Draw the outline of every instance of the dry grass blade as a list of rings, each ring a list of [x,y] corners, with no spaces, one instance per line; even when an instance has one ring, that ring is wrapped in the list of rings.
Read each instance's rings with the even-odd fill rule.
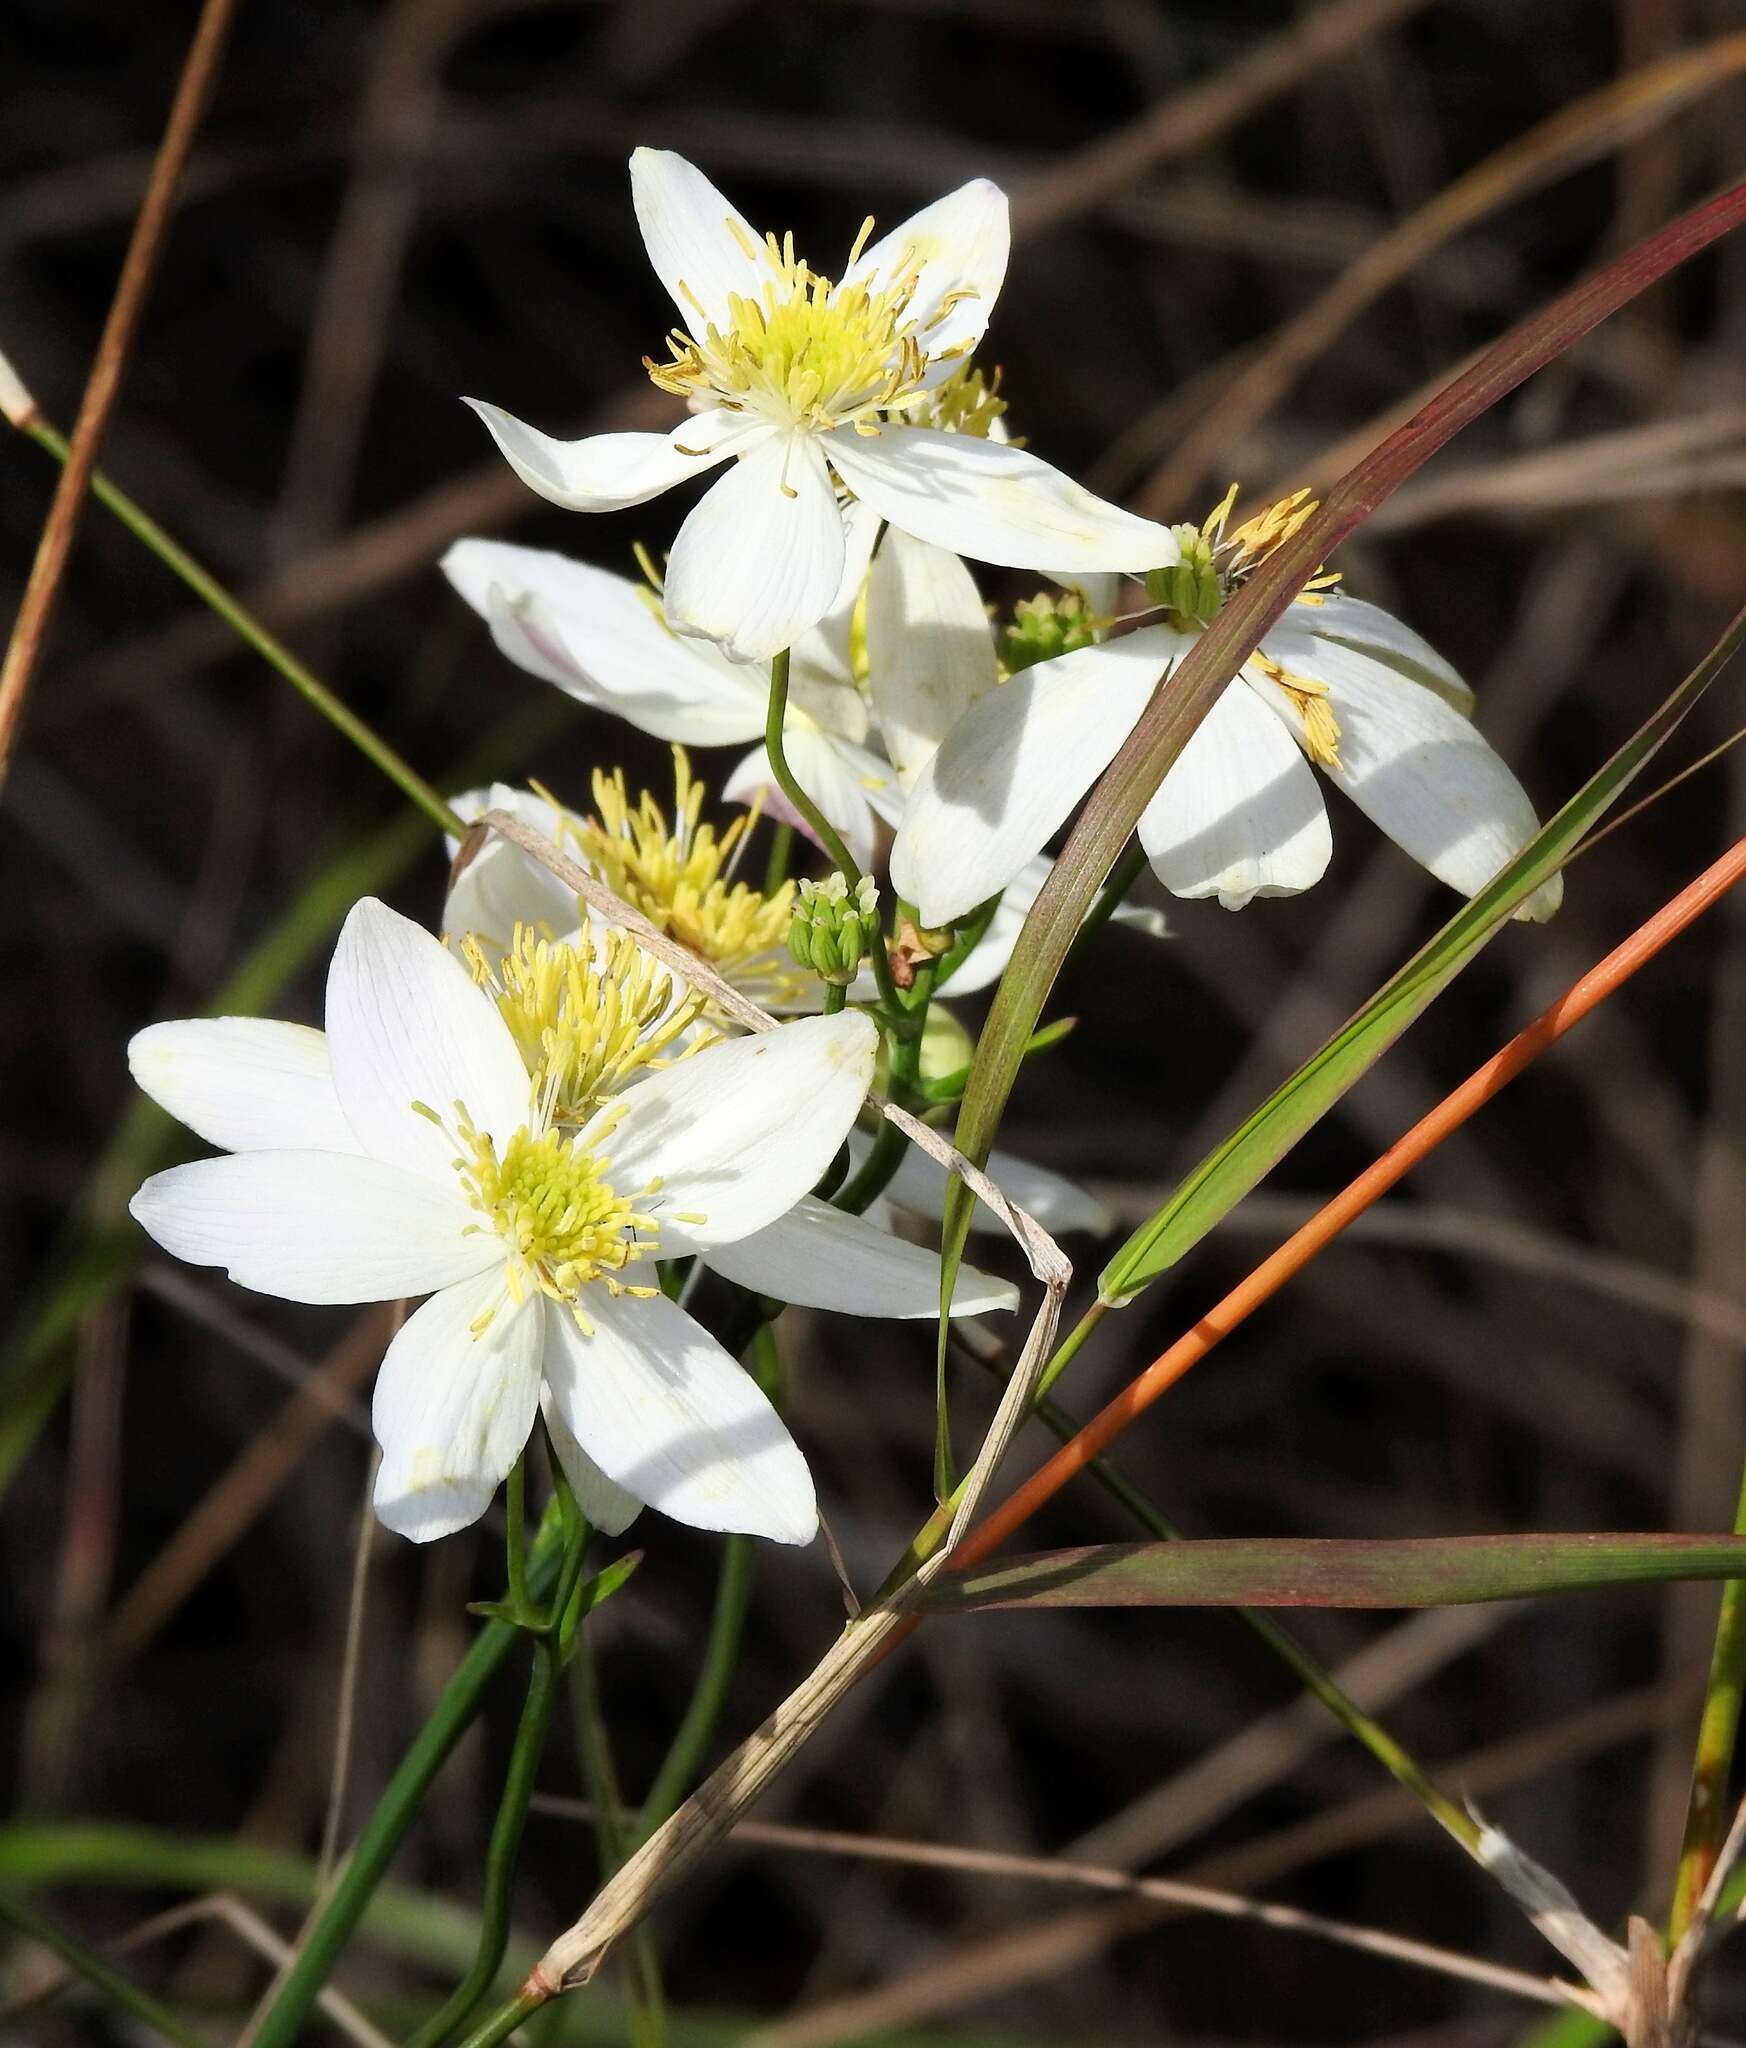
[[[120,384],[176,202],[179,183],[214,84],[237,0],[205,0],[126,257],[71,437],[68,460],[53,497],[0,675],[0,788],[15,748],[31,680],[47,631],[86,500],[87,488],[119,391]]]
[[[1460,178],[1375,244],[1250,359],[1167,460],[1155,470],[1138,497],[1141,510],[1181,507],[1209,468],[1283,396],[1301,370],[1387,290],[1458,233],[1532,190],[1641,134],[1649,126],[1746,70],[1746,34],[1734,34],[1618,80],[1539,125]]]
[[[1405,1937],[1281,1905],[1250,1899],[1236,1892],[1175,1879],[1138,1876],[1114,1866],[890,1837],[744,1821],[734,1827],[732,1840],[781,1850],[1001,1878],[1123,1896],[1317,1937],[1347,1948],[1514,1994],[1536,2003],[1598,2012],[1597,2004],[1582,1990]],[[592,1819],[594,1810],[588,1801],[543,1796],[534,1803],[542,1811],[579,1820]],[[763,2048],[784,2033],[780,2025],[748,2034],[746,2048]]]

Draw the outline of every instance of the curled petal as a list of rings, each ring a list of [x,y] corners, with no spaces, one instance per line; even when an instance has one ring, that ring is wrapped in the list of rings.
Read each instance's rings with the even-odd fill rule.
[[[467,399],[520,479],[539,495],[566,509],[584,512],[607,512],[643,503],[697,476],[769,433],[765,424],[719,410],[687,417],[667,433],[614,432],[565,441],[550,437],[496,406],[480,400]]]

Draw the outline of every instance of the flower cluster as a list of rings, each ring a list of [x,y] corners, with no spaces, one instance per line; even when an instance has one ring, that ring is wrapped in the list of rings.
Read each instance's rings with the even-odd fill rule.
[[[938,1314],[939,1260],[892,1232],[890,1203],[937,1219],[946,1185],[935,1163],[873,1134],[863,1105],[875,1075],[915,1111],[954,1100],[972,1041],[942,1002],[998,979],[1050,866],[1045,849],[1224,604],[1315,512],[1301,491],[1235,524],[1235,487],[1201,522],[1163,526],[1098,499],[1011,436],[1000,378],[973,363],[1007,271],[1007,201],[987,180],[968,183],[879,238],[865,220],[838,268],[816,270],[787,235],[759,234],[690,163],[644,148],[631,158],[632,196],[651,262],[678,314],[647,375],[685,410],[670,430],[555,441],[490,404],[475,407],[520,477],[560,507],[609,512],[710,476],[664,561],[633,578],[522,545],[463,539],[442,567],[511,662],[673,746],[672,805],[599,769],[588,811],[501,784],[454,799],[459,820],[508,811],[698,963],[693,987],[506,837],[469,845],[452,878],[439,939],[368,899],[348,917],[328,979],[326,1032],[235,1017],[152,1026],[131,1047],[139,1084],[222,1153],[152,1177],[132,1212],[165,1247],[259,1289],[309,1303],[425,1298],[392,1339],[375,1391],[381,1519],[421,1541],[479,1516],[541,1420],[589,1521],[616,1532],[646,1503],[693,1525],[806,1542],[818,1519],[808,1467],[768,1397],[683,1303],[704,1268],[756,1299],[899,1318]],[[1473,893],[1536,832],[1527,795],[1472,723],[1472,693],[1420,635],[1318,571],[1219,696],[1140,817],[1139,842],[1167,891],[1232,907],[1310,888],[1332,853],[1318,770],[1437,879]],[[1069,1183],[996,1153],[994,1176],[1053,1228],[1098,1227],[1107,1219]],[[722,794],[744,812],[717,824],[687,748],[739,748]],[[963,1268],[954,1313],[1012,1306],[1011,1286]],[[969,563],[1031,573],[1010,606],[991,608]],[[747,1035],[720,984],[788,1022]],[[777,828],[763,873],[739,872],[760,820]],[[832,856],[823,878],[788,873],[794,845]],[[1116,918],[1162,934],[1159,912],[1120,903]],[[1560,896],[1550,881],[1522,914],[1548,917]]]

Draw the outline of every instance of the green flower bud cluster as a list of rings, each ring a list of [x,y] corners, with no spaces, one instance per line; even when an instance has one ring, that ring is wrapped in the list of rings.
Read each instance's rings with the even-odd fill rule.
[[[1179,563],[1147,572],[1145,583],[1152,602],[1173,613],[1178,621],[1186,625],[1203,625],[1211,621],[1221,608],[1225,594],[1212,549],[1199,526],[1181,523],[1172,529],[1182,551]]]
[[[1095,619],[1082,595],[1074,590],[1058,593],[1043,592],[1015,604],[1012,620],[1001,635],[1000,658],[1009,677],[1036,664],[1093,644],[1098,637]]]
[[[863,877],[851,893],[844,877],[837,872],[822,882],[801,880],[788,936],[788,949],[795,962],[831,984],[846,987],[855,979],[863,959],[879,937],[878,891],[872,877]]]

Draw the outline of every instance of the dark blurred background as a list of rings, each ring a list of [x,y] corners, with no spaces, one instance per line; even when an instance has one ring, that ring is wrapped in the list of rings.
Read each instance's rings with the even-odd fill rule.
[[[578,801],[597,762],[665,778],[664,750],[506,666],[434,568],[452,537],[489,530],[628,570],[630,543],[671,538],[672,505],[585,522],[530,497],[457,399],[485,395],[555,432],[668,417],[639,368],[672,316],[640,252],[624,162],[636,142],[679,148],[828,272],[868,211],[884,225],[972,174],[1014,195],[1015,257],[982,360],[1003,364],[1014,426],[1048,459],[1165,519],[1197,516],[1225,486],[1330,481],[1419,390],[1593,264],[1741,172],[1746,118],[1734,43],[1671,115],[1518,163],[1449,238],[1423,210],[1484,159],[1622,76],[1746,27],[1724,0],[1079,0],[403,0],[384,6],[245,0],[104,457],[107,468],[439,785],[530,772]],[[259,1008],[312,1021],[337,917],[365,889],[434,921],[441,852],[378,777],[104,514],[88,517],[0,815],[5,1299],[14,1339],[0,1384],[0,1749],[17,1826],[0,1832],[0,1882],[47,1874],[69,1925],[108,1938],[188,1893],[235,1885],[289,1932],[295,1905],[259,1886],[279,1852],[315,1853],[327,1805],[378,1321],[286,1307],[164,1263],[114,1223],[161,1135],[129,1123],[128,1034],[211,1003],[245,960]],[[1724,907],[1488,1111],[1130,1435],[1117,1461],[1192,1533],[1358,1535],[1729,1525],[1746,1444],[1746,973],[1740,912]],[[941,1621],[863,1687],[767,1803],[776,1820],[1188,1871],[1544,1972],[1555,1960],[1365,1756],[1298,1712],[1286,1674],[1219,1615],[1088,1614]],[[1652,292],[1455,444],[1339,557],[1350,588],[1407,616],[1476,682],[1482,724],[1548,812],[1628,734],[1713,639],[1746,583],[1746,246],[1730,247]],[[1533,2015],[1501,1995],[1253,1927],[1136,1914],[1031,1885],[736,1848],[685,1887],[658,1920],[679,2039],[849,2040],[1501,2043]],[[1451,901],[1335,797],[1335,865],[1312,895],[1246,911],[1177,904],[1169,948],[1111,934],[1056,994],[1081,1028],[1026,1079],[1006,1141],[1092,1183],[1131,1221],[1449,914]],[[1300,1632],[1329,1661],[1355,1656],[1403,1739],[1611,1917],[1664,1903],[1716,1593],[1701,1588],[1419,1618],[1304,1616]],[[57,423],[70,425],[194,17],[192,6],[10,0],[0,24],[0,342]],[[1513,928],[1191,1265],[1106,1326],[1064,1388],[1088,1412],[1287,1228],[1744,828],[1746,773],[1718,765],[1581,861],[1551,928]],[[792,1406],[853,1577],[875,1584],[929,1501],[930,1344],[915,1330],[790,1315]],[[478,1531],[422,1553],[378,1532],[372,1552],[345,1824],[362,1817],[466,1640],[462,1601],[498,1588],[497,1539]],[[646,1516],[642,1573],[601,1618],[600,1672],[627,1786],[644,1785],[680,1711],[706,1632],[717,1546]],[[516,1697],[509,1681],[397,1867],[424,1942],[382,1933],[349,1961],[343,1983],[392,2034],[429,1994],[445,1899],[470,1910]],[[819,1550],[770,1553],[721,1743],[748,1729],[829,1643],[841,1601]],[[129,1965],[232,2029],[263,1974],[228,1930],[172,1935]],[[592,1887],[588,1829],[546,1814],[531,1824],[516,1926],[543,1941]],[[54,481],[47,458],[13,436],[0,446],[0,616],[15,606]],[[1256,417],[1223,410],[1234,376],[1341,279],[1352,293]],[[1127,1535],[1104,1498],[1073,1490],[1031,1532],[1040,1543]],[[1737,676],[1716,688],[1666,759],[1691,760],[1742,722]],[[17,2022],[32,2040],[122,2038],[78,2000]],[[612,1991],[566,2003],[554,2039],[622,2039]],[[1403,221],[1413,239],[1367,295],[1364,268]],[[985,1382],[964,1371],[964,1435],[987,1413]],[[1715,2024],[1739,2033],[1746,2008],[1720,1979]],[[578,1789],[567,1739],[543,1782]]]

